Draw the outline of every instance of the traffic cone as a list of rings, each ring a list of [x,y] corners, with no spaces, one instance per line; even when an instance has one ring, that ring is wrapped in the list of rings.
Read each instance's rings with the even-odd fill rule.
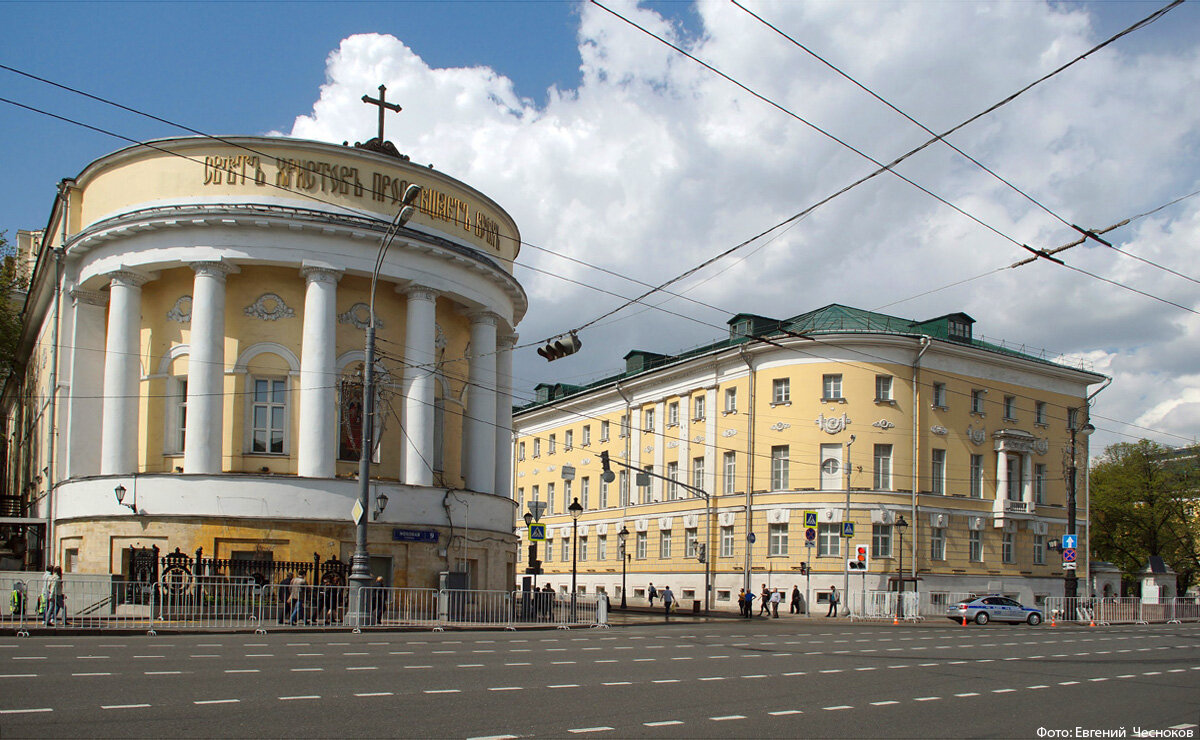
[[[1055,615],[1052,611],[1051,622],[1051,628],[1056,627]]]
[[[1093,616],[1090,620],[1089,627],[1094,627],[1096,626],[1095,621]]]
[[[961,626],[965,627],[967,624],[967,620],[965,616],[962,619]]]
[[[894,616],[893,620],[893,624],[894,626],[899,624],[899,621],[898,616]]]

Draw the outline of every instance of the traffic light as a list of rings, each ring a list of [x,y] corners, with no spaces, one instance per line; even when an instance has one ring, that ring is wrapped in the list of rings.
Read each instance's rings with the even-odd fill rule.
[[[808,564],[803,561],[800,565],[800,575],[804,576],[808,576]]]
[[[600,458],[602,466],[602,480],[606,483],[610,483],[616,478],[615,473],[611,470],[610,463],[609,454],[606,450],[600,452]]]
[[[866,545],[857,545],[851,558],[848,563],[849,569],[853,570],[866,571],[869,567],[869,547]]]
[[[574,331],[565,336],[561,336],[551,340],[545,345],[537,349],[538,354],[542,356],[549,361],[555,360],[577,352],[583,344]]]

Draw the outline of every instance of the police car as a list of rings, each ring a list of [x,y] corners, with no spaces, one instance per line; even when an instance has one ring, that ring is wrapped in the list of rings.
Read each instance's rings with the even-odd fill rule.
[[[1040,609],[1025,606],[1010,598],[999,595],[987,595],[965,599],[949,607],[946,614],[949,619],[960,622],[967,620],[983,625],[991,621],[1015,623],[1027,623],[1033,627],[1043,622],[1043,615]]]

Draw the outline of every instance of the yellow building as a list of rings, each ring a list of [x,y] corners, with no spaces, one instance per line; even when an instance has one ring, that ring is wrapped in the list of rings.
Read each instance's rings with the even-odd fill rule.
[[[179,551],[223,559],[301,563],[350,557],[356,541],[352,518],[362,437],[364,341],[372,274],[377,269],[377,388],[369,540],[372,569],[394,586],[435,586],[441,571],[466,572],[474,588],[508,588],[514,577],[513,503],[510,496],[511,348],[528,300],[511,272],[520,239],[515,222],[490,198],[440,171],[414,164],[378,139],[360,148],[277,137],[171,138],[130,147],[92,162],[74,179],[64,180],[36,250],[17,371],[5,386],[7,511],[0,522],[26,568],[51,560],[69,571],[130,575],[138,553]],[[422,187],[414,217],[398,231],[379,267],[375,255],[410,183]]]
[[[522,514],[534,500],[546,503],[547,540],[539,549],[544,574],[538,580],[569,588],[574,554],[578,589],[619,598],[627,580],[626,602],[644,605],[649,584],[669,585],[686,606],[703,599],[707,582],[714,607],[735,608],[739,588],[808,591],[810,604],[849,581],[851,590],[894,590],[903,567],[905,588],[931,592],[991,591],[1009,593],[1030,601],[1063,593],[1063,562],[1047,545],[1066,531],[1065,453],[1071,424],[1084,425],[1088,386],[1106,380],[1102,375],[973,338],[973,318],[959,313],[920,322],[834,305],[784,320],[741,314],[731,318],[728,338],[676,356],[631,350],[624,373],[584,386],[538,385],[536,402],[517,410],[513,489]],[[868,567],[847,578],[847,557],[865,545]],[[610,485],[602,481],[601,452],[608,452],[616,477]],[[577,498],[584,512],[574,521],[566,508]],[[648,470],[669,480],[645,476],[639,485],[637,470]],[[699,497],[674,481],[700,489],[711,498]],[[806,526],[805,512],[815,512],[815,527]],[[1086,541],[1085,522],[1079,517],[1080,543]],[[627,531],[624,563],[619,540]]]

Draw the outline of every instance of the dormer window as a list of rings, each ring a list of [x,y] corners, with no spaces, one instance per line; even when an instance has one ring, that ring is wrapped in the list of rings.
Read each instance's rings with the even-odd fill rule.
[[[948,335],[951,340],[967,342],[970,342],[972,333],[971,328],[971,324],[963,320],[951,317],[948,321]]]

